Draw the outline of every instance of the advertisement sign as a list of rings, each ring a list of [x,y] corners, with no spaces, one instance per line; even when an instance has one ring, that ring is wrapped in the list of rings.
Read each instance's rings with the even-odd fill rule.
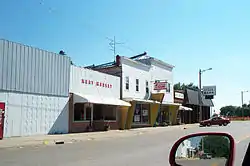
[[[154,85],[154,90],[164,90],[168,88],[167,86],[167,82],[166,81],[164,82],[155,82]]]
[[[175,98],[180,99],[184,99],[184,94],[179,92],[175,92]]]
[[[206,96],[215,96],[216,94],[216,86],[203,86],[203,94]]]

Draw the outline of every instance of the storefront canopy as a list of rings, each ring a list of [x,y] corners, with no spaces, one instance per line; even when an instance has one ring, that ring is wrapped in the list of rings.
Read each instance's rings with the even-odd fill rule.
[[[130,107],[132,105],[129,103],[119,99],[106,97],[90,95],[85,95],[77,93],[78,94],[74,93],[74,103],[92,103],[96,104],[113,105],[122,106],[126,106]]]
[[[190,89],[188,89],[186,90],[187,94],[187,97],[188,101],[187,99],[186,104],[195,105],[199,105],[198,91]],[[210,99],[205,99],[205,96],[202,95],[202,105],[205,106],[212,107],[214,106],[212,100]]]
[[[188,111],[192,111],[194,109],[187,107],[181,105],[179,108],[179,110]]]

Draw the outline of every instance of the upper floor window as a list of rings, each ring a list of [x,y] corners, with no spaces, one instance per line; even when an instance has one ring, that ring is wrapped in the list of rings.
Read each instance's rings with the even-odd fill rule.
[[[136,90],[138,93],[139,89],[139,79],[136,79]]]
[[[146,83],[146,93],[149,93],[149,84],[147,80]]]
[[[129,90],[129,78],[130,77],[126,76],[125,81],[125,86],[126,90]]]

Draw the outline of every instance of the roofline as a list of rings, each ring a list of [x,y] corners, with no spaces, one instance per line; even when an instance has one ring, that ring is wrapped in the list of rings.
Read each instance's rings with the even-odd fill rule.
[[[175,66],[165,62],[161,60],[157,59],[153,57],[150,57],[151,60],[155,61],[155,62],[160,64],[164,66],[170,67],[172,70]]]

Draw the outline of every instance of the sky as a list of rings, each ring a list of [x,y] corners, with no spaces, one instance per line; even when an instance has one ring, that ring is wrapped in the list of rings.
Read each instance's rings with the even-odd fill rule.
[[[222,106],[229,105],[241,105],[241,90],[250,90],[249,64],[250,60],[250,47],[248,47],[250,42],[250,12],[249,8],[250,4],[250,0],[201,0],[98,0],[71,0],[24,0],[20,1],[14,0],[5,1],[0,1],[0,14],[1,18],[0,27],[0,38],[2,38],[47,50],[54,52],[58,52],[63,49],[72,59],[75,64],[83,66],[94,64],[100,64],[114,60],[113,52],[110,50],[108,38],[115,36],[117,42],[122,43],[116,46],[116,53],[123,56],[131,56],[142,53],[146,51],[149,55],[174,65],[174,82],[191,83],[198,84],[198,73],[199,69],[206,69],[212,67],[213,69],[202,74],[202,85],[216,85],[217,89],[217,93],[213,101],[214,102],[216,113]],[[244,102],[249,104],[250,98],[250,93],[244,93]]]

